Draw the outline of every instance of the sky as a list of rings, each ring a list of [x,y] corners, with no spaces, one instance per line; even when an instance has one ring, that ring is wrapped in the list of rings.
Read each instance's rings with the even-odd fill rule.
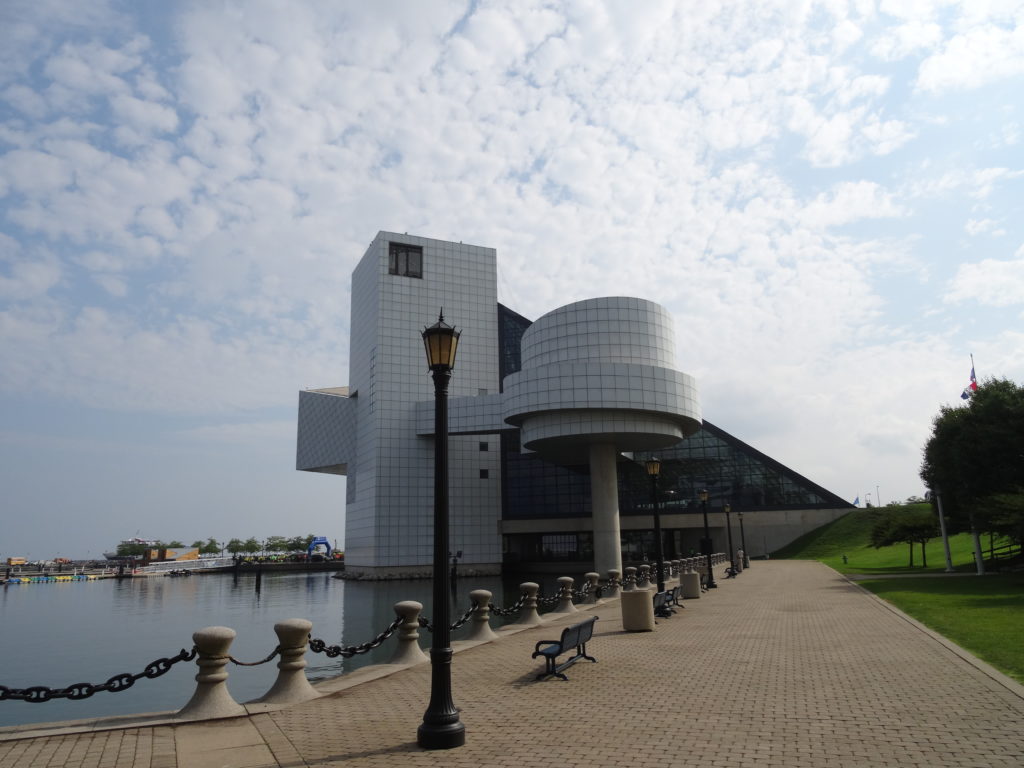
[[[1024,2],[924,0],[633,2],[306,2],[5,0],[0,7],[0,557],[95,557],[128,536],[183,540],[317,533],[344,544],[344,478],[294,470],[298,390],[347,384],[351,271],[379,229],[497,248],[499,301],[531,319],[569,302],[604,295],[634,295],[662,303],[676,318],[679,369],[697,376],[705,418],[849,501],[887,502],[925,493],[917,472],[932,420],[942,404],[958,404],[974,359],[978,376],[1024,380]]]

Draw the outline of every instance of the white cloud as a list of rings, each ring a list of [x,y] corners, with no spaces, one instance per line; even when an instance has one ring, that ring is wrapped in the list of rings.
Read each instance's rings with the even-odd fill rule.
[[[816,199],[806,206],[801,216],[802,221],[815,228],[825,228],[847,224],[864,219],[877,218],[891,218],[905,215],[905,211],[893,200],[891,193],[874,182],[858,181],[839,184],[829,195],[819,195]]]
[[[62,273],[60,266],[52,256],[46,253],[37,253],[30,257],[21,254],[17,243],[11,238],[0,233],[0,300],[7,300],[13,302],[24,302],[43,296],[61,279]]]
[[[993,307],[1024,305],[1024,246],[1022,246],[1010,260],[986,259],[979,262],[962,264],[958,269],[943,298],[947,303],[962,303],[970,301]]]
[[[906,23],[882,32],[871,46],[872,53],[882,59],[888,61],[897,61],[919,52],[932,49],[942,41],[942,29],[940,25],[935,23],[929,23],[918,20],[911,20]]]
[[[65,159],[40,151],[24,149],[17,149],[0,156],[0,171],[9,186],[14,192],[43,196],[51,194],[68,186],[72,180],[72,165]]]
[[[160,132],[165,133],[174,131],[178,125],[178,116],[173,108],[151,101],[147,101],[123,94],[119,94],[110,99],[110,103],[115,115],[122,124],[127,123],[129,127],[133,128],[141,133]]]
[[[43,117],[47,111],[45,100],[37,93],[25,85],[16,84],[9,87],[3,92],[3,100],[30,118],[38,119]]]
[[[939,51],[931,55],[920,64],[917,86],[928,92],[936,92],[954,89],[975,88],[990,82],[1019,75],[1024,73],[1024,25],[1019,19],[1016,27],[1008,29],[993,25],[980,26],[968,30],[946,42]]]
[[[994,237],[1002,236],[1006,234],[1006,230],[999,227],[999,223],[991,219],[972,219],[967,220],[965,227],[965,231],[971,235],[988,234]]]
[[[92,276],[95,282],[103,288],[108,293],[112,296],[119,297],[123,297],[127,295],[128,291],[128,284],[124,279],[115,275],[97,273]]]

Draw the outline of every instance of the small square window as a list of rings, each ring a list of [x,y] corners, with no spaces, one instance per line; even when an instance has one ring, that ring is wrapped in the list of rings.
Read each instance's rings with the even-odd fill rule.
[[[422,278],[423,250],[421,246],[417,246],[391,242],[389,246],[389,274],[418,278]]]
[[[487,469],[480,469],[479,471],[479,475],[480,479],[488,479],[489,477],[489,470]]]
[[[485,441],[483,441],[479,443],[479,450],[482,452],[489,451],[489,443]]]

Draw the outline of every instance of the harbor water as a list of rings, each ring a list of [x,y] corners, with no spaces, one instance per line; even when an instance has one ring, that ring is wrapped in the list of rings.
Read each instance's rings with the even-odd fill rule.
[[[0,684],[12,689],[43,685],[54,689],[82,682],[99,684],[120,673],[140,674],[150,662],[192,648],[192,632],[207,626],[228,626],[237,632],[230,655],[244,662],[262,660],[277,646],[273,623],[290,618],[305,618],[313,623],[312,636],[332,645],[359,645],[372,639],[395,619],[393,604],[404,599],[420,601],[428,618],[433,614],[430,580],[348,581],[332,578],[332,573],[264,573],[257,593],[255,574],[205,574],[185,578],[155,577],[0,586]],[[131,688],[117,693],[101,692],[83,700],[56,699],[46,702],[0,701],[0,726],[176,710],[187,702],[195,688],[195,661],[177,663],[164,677],[138,680]],[[372,652],[346,659],[307,652],[308,676],[313,683],[369,664],[387,662],[396,646],[393,638]],[[277,660],[255,667],[229,665],[228,689],[236,700],[242,703],[262,696],[275,681]],[[498,577],[460,578],[452,594],[451,613],[453,622],[470,607],[469,591],[480,588],[492,590],[495,605],[510,605],[520,597],[516,582],[503,585]],[[430,634],[422,630],[420,644],[429,648]],[[452,634],[457,641],[465,632],[465,628]],[[502,621],[493,616],[492,627]]]

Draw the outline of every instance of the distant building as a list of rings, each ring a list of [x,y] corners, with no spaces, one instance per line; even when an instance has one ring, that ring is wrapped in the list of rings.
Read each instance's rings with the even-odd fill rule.
[[[649,486],[640,462],[655,453],[662,461],[662,519],[667,557],[695,550],[703,530],[697,491],[706,487],[716,551],[727,550],[723,504],[745,514],[744,527],[750,554],[770,551],[853,508],[848,503],[702,419],[695,379],[675,368],[674,322],[666,309],[650,301],[628,297],[599,297],[557,308],[533,322],[498,303],[495,249],[380,231],[353,272],[349,386],[299,392],[297,469],[347,475],[345,556],[349,576],[377,578],[430,575],[432,562],[433,466],[433,383],[427,371],[420,331],[437,320],[438,312],[463,332],[449,390],[451,550],[462,552],[461,573],[498,573],[502,568],[606,570],[654,554]],[[739,547],[740,533],[733,515],[734,545]]]

